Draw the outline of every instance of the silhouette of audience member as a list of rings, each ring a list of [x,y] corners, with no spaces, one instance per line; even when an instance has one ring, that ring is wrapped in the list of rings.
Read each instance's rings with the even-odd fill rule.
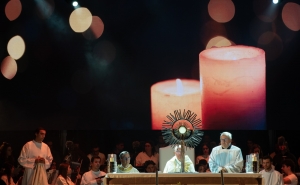
[[[138,166],[143,166],[145,162],[146,161],[151,160],[156,164],[158,164],[159,159],[159,155],[158,154],[155,150],[155,147],[152,141],[146,141],[144,144],[142,151],[136,156],[135,161],[135,165]]]
[[[208,144],[203,144],[202,147],[202,154],[197,156],[196,159],[196,163],[195,163],[196,165],[200,163],[198,162],[203,159],[207,161],[207,163],[209,159],[210,149]]]
[[[275,167],[275,171],[276,170],[280,172],[281,172],[282,162],[287,159],[291,159],[294,163],[295,164],[297,164],[297,160],[295,156],[291,153],[289,151],[288,145],[284,137],[282,136],[281,135],[278,139],[278,144],[279,152],[277,152],[273,159],[273,163]]]
[[[0,166],[2,166],[7,162],[13,165],[13,166],[15,165],[15,161],[13,156],[12,153],[12,148],[10,144],[6,142],[5,143],[4,141],[0,147]]]
[[[6,185],[15,185],[15,184],[12,177],[12,173],[14,169],[14,166],[11,164],[7,162],[5,163],[4,163],[2,168],[1,171],[1,180],[3,180],[4,181]]]

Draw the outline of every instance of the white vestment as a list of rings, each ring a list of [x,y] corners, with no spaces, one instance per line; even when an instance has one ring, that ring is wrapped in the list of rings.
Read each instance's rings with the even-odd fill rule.
[[[281,174],[277,171],[272,168],[271,170],[267,172],[268,171],[263,170],[259,172],[263,177],[265,181],[265,185],[283,185],[284,183],[283,184],[283,179],[282,174]]]
[[[163,173],[172,173],[181,172],[181,163],[177,158],[175,155],[174,157],[173,157],[167,162],[165,167]],[[185,155],[185,161],[184,172],[191,172],[195,173],[195,170],[193,162],[192,162],[188,156],[189,155]]]
[[[19,156],[18,161],[25,169],[22,181],[22,185],[30,185],[33,183],[32,178],[36,166],[35,163],[35,159],[39,157],[38,156],[45,159],[45,165],[43,165],[44,170],[46,175],[46,168],[47,170],[50,166],[53,159],[50,149],[47,144],[46,144],[42,142],[40,143],[33,140],[26,143],[23,147]]]
[[[298,179],[296,175],[294,174],[292,174],[287,176],[284,178],[289,178],[291,182],[290,184],[284,184],[287,185],[297,185],[298,183]]]
[[[209,167],[212,173],[218,173],[222,168],[223,166],[228,172],[229,173],[239,173],[242,171],[243,165],[243,158],[242,153],[240,148],[233,145],[231,145],[230,149],[222,149],[222,147],[221,145],[213,148],[208,162],[209,163]]]
[[[158,153],[156,153],[150,157],[144,152],[140,152],[136,157],[135,161],[135,165],[138,166],[143,166],[145,162],[145,161],[152,160],[156,165],[158,167],[159,156]]]
[[[59,175],[56,180],[55,185],[74,185],[74,184],[68,176],[67,175],[67,179],[66,180],[63,176]]]
[[[100,170],[95,172],[96,171],[91,170],[83,174],[80,185],[97,185],[96,177],[97,178],[103,176],[107,175],[106,174],[105,172],[101,171]],[[101,178],[102,180],[104,179],[102,178]],[[104,182],[100,183],[103,184],[103,183]]]
[[[121,164],[117,166],[117,173],[141,173],[139,171],[130,164],[129,164],[127,168],[123,167]]]

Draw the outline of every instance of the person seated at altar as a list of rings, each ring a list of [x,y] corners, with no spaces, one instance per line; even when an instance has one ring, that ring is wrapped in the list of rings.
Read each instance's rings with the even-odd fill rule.
[[[198,164],[196,166],[196,170],[200,173],[202,173],[211,172],[208,165],[207,161],[204,159],[200,159],[202,160],[199,160]]]
[[[209,162],[209,167],[212,173],[218,173],[222,171],[225,173],[239,173],[242,171],[243,165],[243,156],[240,148],[231,144],[232,138],[232,134],[228,132],[222,132],[220,136],[220,141],[221,145],[214,147],[210,155]]]
[[[144,169],[146,173],[152,173],[156,172],[156,164],[151,160],[147,160],[149,161],[145,161],[144,165]]]
[[[172,173],[181,172],[181,145],[177,145],[179,146],[175,146],[174,150],[175,156],[173,157],[168,161],[167,162],[165,167],[163,173]],[[189,155],[185,155],[184,162],[184,172],[190,172],[194,173],[196,172],[194,166],[193,162],[191,160],[188,156]]]
[[[130,155],[128,151],[124,151],[122,152],[121,152],[119,156],[121,162],[122,163],[117,166],[117,173],[139,173],[139,171],[130,164]]]

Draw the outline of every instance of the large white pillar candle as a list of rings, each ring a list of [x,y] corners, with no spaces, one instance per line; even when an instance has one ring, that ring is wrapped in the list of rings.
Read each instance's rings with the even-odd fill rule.
[[[235,45],[237,46],[232,46],[208,49],[201,52],[199,56],[201,97],[202,113],[202,125],[203,129],[265,129],[266,125],[266,97],[265,74],[265,52],[261,49],[249,46]]]

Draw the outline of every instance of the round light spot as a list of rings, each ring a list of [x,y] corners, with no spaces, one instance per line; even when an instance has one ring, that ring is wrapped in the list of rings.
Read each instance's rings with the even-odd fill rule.
[[[267,31],[260,36],[258,40],[258,47],[264,50],[266,55],[266,60],[273,60],[277,59],[280,55],[282,51],[283,47],[282,39],[275,33],[268,31]]]
[[[284,23],[289,29],[293,31],[297,31],[300,30],[300,5],[299,5],[295,3],[289,2],[284,5],[282,12],[282,18]]]
[[[219,23],[211,20],[211,21],[206,22],[204,26],[202,26],[200,33],[201,39],[203,44],[206,46],[210,39],[211,38],[218,36],[222,36],[227,37],[227,32],[225,27],[224,24]]]
[[[25,51],[25,44],[23,38],[18,35],[16,36],[15,36],[9,40],[7,47],[8,52],[10,56],[16,60],[19,60],[17,59],[21,58]]]
[[[75,9],[71,14],[69,18],[69,23],[74,32],[78,32],[80,33],[86,31],[90,26],[92,22],[92,15],[90,11],[86,8],[82,7]]]
[[[94,47],[93,51],[93,55],[94,59],[100,63],[101,64],[106,65],[110,63],[115,59],[116,55],[116,49],[114,45],[111,42],[107,41],[100,41],[102,42],[98,42]]]
[[[4,58],[1,64],[1,72],[4,77],[10,80],[16,75],[17,71],[17,64],[15,60],[10,56],[6,56],[8,57]]]
[[[186,127],[182,126],[180,126],[178,130],[181,134],[187,133],[185,132],[187,131]]]
[[[22,9],[22,5],[20,1],[21,0],[11,0],[9,1],[8,1],[5,7],[5,13],[7,18],[11,21],[12,21],[18,18],[21,13]]]
[[[38,1],[34,1],[37,3],[36,10],[38,16],[42,19],[46,19],[50,17],[53,13],[55,6],[55,2],[52,0],[46,0],[40,1],[42,0],[36,0]]]
[[[235,45],[235,44],[226,38],[222,36],[217,36],[211,39],[210,40],[207,45],[206,48],[207,49],[214,47],[219,47],[228,46]]]
[[[104,30],[104,25],[102,20],[97,16],[93,16],[92,18],[92,22],[90,27],[84,32],[83,31],[83,35],[86,39],[90,40],[93,40],[99,38],[102,34]]]
[[[261,21],[268,22],[273,22],[276,18],[278,14],[278,8],[280,8],[269,1],[271,0],[254,0],[253,3],[253,9],[256,15]]]
[[[210,0],[210,2],[208,4],[208,12],[211,18],[218,22],[223,23],[230,21],[234,16],[235,12],[235,8],[234,3],[230,0]]]

